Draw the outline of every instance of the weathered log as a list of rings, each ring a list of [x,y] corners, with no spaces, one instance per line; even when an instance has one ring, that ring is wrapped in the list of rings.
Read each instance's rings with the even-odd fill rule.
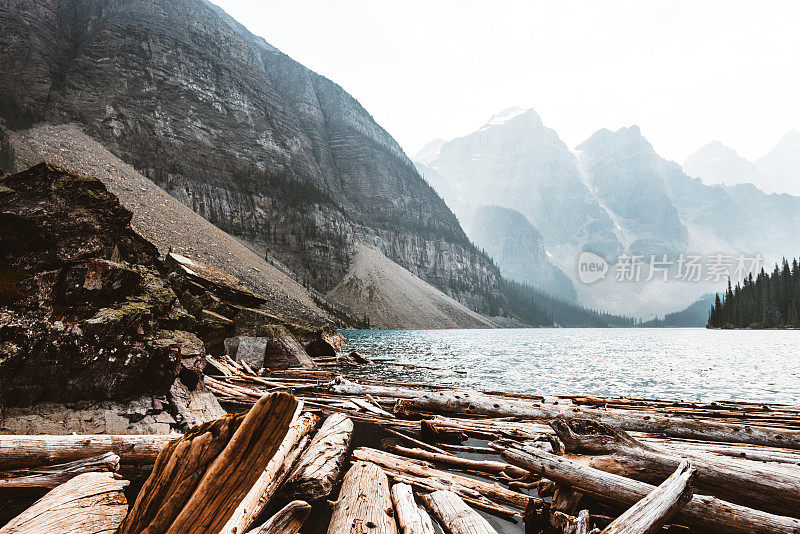
[[[335,414],[328,417],[312,440],[308,448],[303,453],[297,466],[288,478],[286,486],[291,492],[290,497],[312,502],[325,497],[329,495],[337,479],[349,447],[353,430],[353,422],[347,417],[341,414]]]
[[[450,491],[436,491],[421,497],[426,506],[436,518],[447,534],[497,534],[496,530],[479,514],[468,506],[459,496]]]
[[[82,473],[103,471],[116,472],[119,467],[119,455],[109,452],[102,455],[62,464],[22,469],[12,471],[0,472],[0,489],[7,488],[43,488],[52,489]]]
[[[275,493],[277,486],[290,470],[297,456],[301,451],[297,450],[299,442],[312,431],[319,421],[319,417],[315,414],[307,413],[300,415],[302,408],[302,402],[297,405],[296,413],[287,433],[278,449],[259,478],[236,509],[231,517],[220,532],[234,534],[244,532],[251,527],[254,520],[259,516]]]
[[[521,450],[512,448],[501,452],[501,457],[509,462],[567,485],[573,486],[582,492],[602,501],[629,507],[645,497],[656,488],[652,485],[588,467],[563,457],[536,450]],[[776,515],[727,502],[708,496],[695,495],[692,499],[676,516],[676,522],[691,528],[693,532],[759,534],[797,534],[800,530],[800,520],[793,518]]]
[[[622,429],[699,440],[754,444],[767,446],[800,449],[800,430],[772,427],[722,423],[667,416],[652,412],[635,412],[631,410],[582,408],[566,404],[551,404],[484,394],[475,391],[453,390],[423,391],[356,384],[342,379],[332,382],[329,387],[332,392],[350,395],[383,395],[402,399],[396,404],[395,411],[431,412],[478,415],[493,417],[514,417],[537,420],[549,420],[558,417],[588,419],[603,422]]]
[[[420,507],[415,503],[411,485],[403,483],[397,483],[391,487],[391,496],[394,504],[395,514],[399,528],[400,534],[434,534],[433,526],[420,514]]]
[[[160,452],[177,435],[0,435],[0,469],[12,469],[71,462],[111,452],[120,456],[120,463],[124,465],[153,463]]]
[[[232,415],[201,425],[168,445],[159,455],[151,475],[142,488],[132,509],[120,530],[120,534],[130,534],[142,532],[219,532],[261,475],[284,439],[298,403],[291,395],[284,393],[272,393],[263,397],[245,414]]]
[[[255,529],[248,531],[247,534],[297,534],[311,511],[311,506],[304,501],[297,500],[291,502],[274,515],[263,525]]]
[[[355,462],[344,476],[338,499],[334,505],[328,529],[328,534],[361,534],[365,532],[372,534],[397,534],[397,530],[393,512],[388,480],[386,475],[377,465],[366,462]]]
[[[29,508],[17,516],[0,529],[1,534],[110,534],[115,532],[125,517],[129,507],[123,491],[129,482],[119,478],[112,472],[88,472],[77,476],[51,490]]]
[[[353,450],[353,457],[359,460],[372,462],[384,468],[402,473],[407,473],[413,476],[435,479],[469,489],[497,503],[509,505],[524,511],[532,497],[503,487],[498,484],[493,484],[465,476],[434,468],[427,462],[409,459],[380,450],[362,447]]]
[[[463,470],[479,472],[491,474],[504,474],[512,478],[519,478],[529,475],[528,471],[504,462],[485,460],[473,460],[460,457],[450,454],[442,454],[415,448],[408,448],[397,444],[387,443],[385,448],[391,452],[407,457],[445,465]]]
[[[389,428],[385,428],[387,432],[399,437],[424,449],[429,450],[429,451],[446,455],[451,454],[449,455],[456,456],[444,450],[420,440],[401,432]]]
[[[590,516],[588,510],[581,510],[576,518],[560,511],[551,512],[551,525],[563,534],[588,534],[589,530]]]
[[[697,469],[694,484],[696,489],[705,494],[712,495],[735,503],[781,515],[800,517],[800,507],[797,500],[800,495],[800,470],[701,454],[690,454],[687,450],[686,455]],[[590,466],[648,482],[664,479],[680,465],[682,459],[664,451],[641,443],[625,432],[606,424],[585,420],[568,420],[560,418],[551,422],[551,426],[569,451],[613,455],[609,458],[590,459]]]
[[[412,475],[384,467],[383,469],[389,478],[397,483],[404,483],[410,485],[420,491],[428,493],[439,490],[451,491],[457,494],[468,504],[474,508],[505,519],[512,520],[521,514],[519,512],[507,507],[495,503],[474,490],[459,485],[455,483],[434,478],[426,478]]]
[[[697,472],[688,461],[683,460],[675,472],[653,491],[622,514],[603,530],[601,534],[653,534],[659,531],[679,511],[692,499],[692,480]]]

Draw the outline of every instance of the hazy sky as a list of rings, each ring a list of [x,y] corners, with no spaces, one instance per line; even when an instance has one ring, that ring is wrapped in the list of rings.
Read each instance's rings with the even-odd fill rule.
[[[252,31],[303,64],[345,87],[411,155],[432,138],[453,138],[476,130],[495,113],[512,106],[533,107],[571,148],[597,130],[638,124],[661,156],[680,161],[714,138],[735,148],[740,154],[753,160],[772,147],[783,133],[800,125],[800,0],[687,0],[483,1],[461,0],[213,0]]]

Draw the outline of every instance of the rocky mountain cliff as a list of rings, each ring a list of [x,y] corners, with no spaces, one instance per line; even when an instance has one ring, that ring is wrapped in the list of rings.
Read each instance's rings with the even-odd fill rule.
[[[529,285],[564,301],[573,302],[576,298],[575,289],[570,279],[549,260],[541,233],[533,227],[523,214],[515,210],[494,206],[479,206],[465,224],[465,229],[476,245],[486,251],[499,267],[503,276]]]
[[[513,114],[510,110],[494,117],[481,129],[469,135],[449,141],[441,146],[438,156],[427,165],[456,184],[454,201],[472,207],[490,204],[511,208],[523,213],[541,233],[549,247],[566,243],[602,253],[616,253],[619,246],[612,221],[583,182],[576,157],[559,138],[555,131],[544,126],[539,116],[533,111],[516,110]],[[450,203],[448,193],[444,192],[446,199]]]
[[[251,33],[211,4],[198,0],[17,0],[0,4],[3,29],[0,41],[0,103],[7,128],[18,129],[39,122],[79,122],[89,135],[218,227],[260,247],[307,283],[324,292],[334,287],[348,271],[358,242],[369,243],[392,260],[473,309],[483,312],[489,299],[499,297],[498,270],[470,244],[454,215],[421,177],[395,141],[339,86],[307,69]]]
[[[606,208],[617,223],[620,233],[626,236],[622,241],[630,253],[647,257],[654,255],[676,257],[679,251],[684,251],[688,241],[688,232],[679,219],[678,212],[668,194],[665,176],[672,169],[656,155],[652,147],[642,136],[638,127],[634,126],[613,132],[604,129],[596,133],[578,147],[581,165],[598,200]]]

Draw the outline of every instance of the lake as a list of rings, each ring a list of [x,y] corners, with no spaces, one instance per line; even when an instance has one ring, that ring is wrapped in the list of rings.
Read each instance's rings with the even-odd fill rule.
[[[398,362],[438,368],[434,370],[382,365],[341,367],[343,373],[358,376],[532,394],[621,396],[693,401],[735,400],[794,404],[800,402],[800,331],[779,331],[709,330],[701,328],[668,329],[552,329],[420,330],[367,330],[342,332],[348,340],[347,350],[355,350],[373,358],[394,358]]]

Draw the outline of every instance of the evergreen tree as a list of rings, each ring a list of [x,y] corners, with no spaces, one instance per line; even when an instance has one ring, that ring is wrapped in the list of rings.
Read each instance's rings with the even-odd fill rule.
[[[755,278],[750,274],[742,281],[733,286],[729,279],[725,292],[715,296],[714,304],[710,308],[707,326],[713,328],[800,328],[800,263],[796,258],[790,262],[784,258],[769,274],[762,268]]]

